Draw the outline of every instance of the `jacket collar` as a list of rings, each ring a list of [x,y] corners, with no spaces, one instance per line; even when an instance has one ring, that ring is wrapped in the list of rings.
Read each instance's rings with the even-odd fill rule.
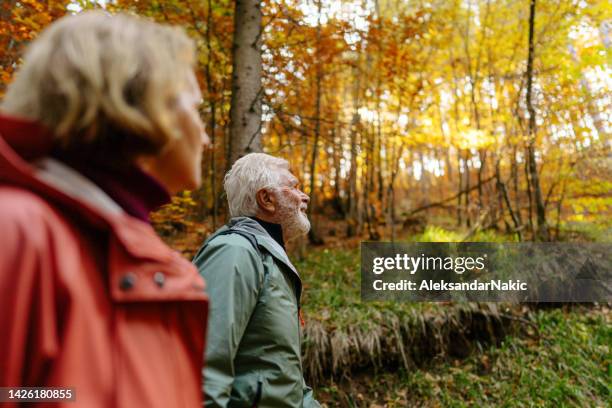
[[[277,260],[283,264],[292,271],[301,283],[301,278],[296,268],[289,259],[285,250],[277,241],[273,239],[267,231],[256,221],[248,217],[232,217],[228,223],[207,240],[208,243],[211,240],[220,232],[229,229],[236,229],[250,234],[254,236],[259,246],[263,247],[268,252]]]
[[[70,167],[52,158],[44,158],[34,162],[36,177],[58,190],[62,191],[75,199],[86,203],[102,212],[106,212],[114,214],[120,214],[124,212],[120,206],[114,201],[100,188],[91,181]]]
[[[68,166],[78,174],[92,182],[117,204],[127,213],[132,216],[149,223],[149,213],[170,202],[171,198],[166,188],[153,177],[141,169],[135,164],[124,163],[118,164],[109,162],[106,158],[101,156],[91,157],[91,153],[84,155],[74,151],[68,152],[55,149],[51,156]]]
[[[150,225],[127,215],[121,209],[113,208],[113,200],[98,194],[96,199],[89,199],[70,188],[71,182],[67,185],[60,180],[68,169],[54,160],[45,158],[50,154],[53,144],[53,135],[39,124],[27,120],[0,115],[0,182],[17,186],[32,191],[66,211],[79,216],[83,221],[96,228],[112,231],[126,251],[134,257],[164,262],[168,262],[173,258],[172,253],[154,232]],[[80,185],[84,186],[88,183],[80,179]],[[40,167],[32,165],[35,161]],[[88,185],[89,190],[93,187]],[[98,189],[101,194],[105,194]]]

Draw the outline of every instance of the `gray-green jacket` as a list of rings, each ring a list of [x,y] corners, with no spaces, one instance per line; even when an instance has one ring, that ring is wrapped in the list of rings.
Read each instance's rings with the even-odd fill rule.
[[[313,399],[312,390],[304,383],[301,359],[301,331],[298,313],[301,290],[301,282],[298,272],[289,260],[285,251],[266,231],[258,222],[246,217],[236,217],[209,238],[195,257],[193,261],[206,281],[210,302],[209,322],[204,379],[205,407],[214,407],[320,407],[319,403]]]

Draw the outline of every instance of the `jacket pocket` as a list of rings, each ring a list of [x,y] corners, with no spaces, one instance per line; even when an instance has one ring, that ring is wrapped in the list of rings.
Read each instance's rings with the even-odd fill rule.
[[[262,399],[264,384],[263,377],[259,374],[251,374],[244,376],[236,377],[233,384],[228,407],[235,408],[251,408],[258,407]]]

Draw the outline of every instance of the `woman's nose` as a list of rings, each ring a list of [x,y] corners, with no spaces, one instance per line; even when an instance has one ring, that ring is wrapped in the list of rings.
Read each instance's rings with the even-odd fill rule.
[[[206,131],[204,126],[202,126],[201,134],[201,138],[202,144],[204,148],[210,148],[211,146],[211,141]]]

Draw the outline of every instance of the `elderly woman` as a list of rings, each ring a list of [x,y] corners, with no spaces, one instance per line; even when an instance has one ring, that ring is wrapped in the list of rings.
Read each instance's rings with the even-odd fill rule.
[[[202,279],[190,263],[162,243],[148,222],[147,212],[169,201],[169,194],[199,186],[202,149],[208,142],[197,108],[202,100],[193,71],[194,46],[182,30],[127,16],[94,12],[63,18],[46,29],[30,46],[23,63],[0,108],[0,325],[0,387],[71,387],[70,392],[52,394],[61,399],[69,395],[77,401],[66,406],[101,407],[201,407],[201,374],[206,326],[207,300]]]

